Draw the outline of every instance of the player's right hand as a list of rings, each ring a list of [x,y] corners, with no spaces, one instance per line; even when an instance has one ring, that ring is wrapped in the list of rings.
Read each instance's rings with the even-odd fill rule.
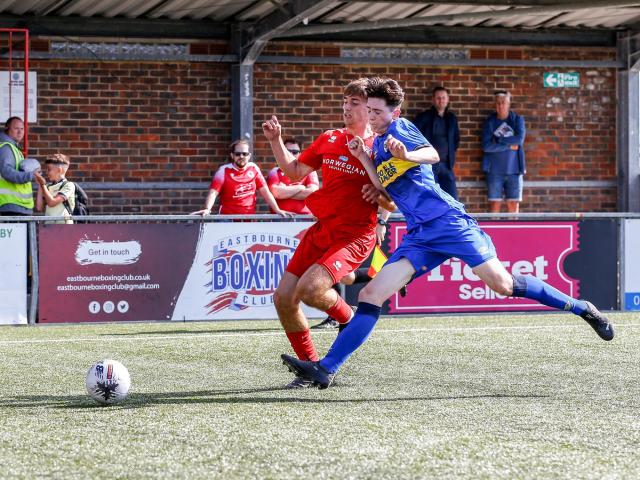
[[[276,116],[272,115],[271,119],[266,121],[262,124],[263,132],[265,136],[269,141],[278,139],[281,135],[281,127]]]
[[[350,152],[354,157],[359,158],[362,153],[366,153],[364,140],[360,136],[356,136],[348,142],[347,146]]]
[[[399,140],[395,138],[389,134],[386,139],[384,143],[385,148],[390,152],[393,157],[400,159],[406,160],[408,151],[405,145]]]

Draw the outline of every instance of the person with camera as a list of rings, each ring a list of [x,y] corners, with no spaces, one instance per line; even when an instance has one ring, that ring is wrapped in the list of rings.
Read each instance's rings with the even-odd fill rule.
[[[70,164],[69,157],[60,153],[56,153],[46,159],[45,166],[45,171],[49,184],[40,173],[36,172],[35,177],[38,187],[36,198],[36,209],[44,212],[46,216],[59,216],[64,217],[64,220],[54,223],[65,223],[69,224],[73,223],[71,215],[75,206],[75,184],[67,180],[65,176]]]

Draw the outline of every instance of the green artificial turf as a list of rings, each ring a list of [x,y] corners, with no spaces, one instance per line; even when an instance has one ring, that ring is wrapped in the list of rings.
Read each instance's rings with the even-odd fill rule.
[[[408,318],[382,318],[373,337],[344,365],[331,389],[283,390],[291,376],[278,358],[291,350],[277,322],[163,323],[16,327],[0,327],[0,478],[122,479],[147,478],[482,478],[490,479],[591,478],[640,478],[640,386],[640,313],[612,313],[618,334],[612,343],[600,340],[582,320],[569,314]],[[125,403],[110,407],[97,407],[84,391],[84,377],[92,362],[112,357],[127,366],[132,378],[132,390]],[[337,333],[322,331],[313,335],[319,350],[324,353]]]

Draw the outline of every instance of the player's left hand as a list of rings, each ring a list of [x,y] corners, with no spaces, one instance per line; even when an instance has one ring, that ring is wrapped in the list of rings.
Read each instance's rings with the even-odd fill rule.
[[[407,158],[407,149],[405,145],[399,140],[390,135],[388,135],[384,143],[385,148],[390,152],[393,157],[406,160]]]
[[[291,212],[286,211],[282,210],[278,210],[276,213],[284,218],[293,218],[294,216],[295,215]]]
[[[380,191],[372,184],[365,184],[362,188],[362,198],[366,201],[370,203],[377,203],[378,199],[380,195]]]
[[[376,229],[376,242],[378,246],[381,246],[386,234],[387,229],[386,226],[377,224]]]

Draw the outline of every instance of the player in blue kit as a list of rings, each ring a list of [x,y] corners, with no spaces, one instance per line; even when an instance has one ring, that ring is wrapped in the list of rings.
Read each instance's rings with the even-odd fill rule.
[[[430,164],[438,162],[438,155],[414,124],[399,116],[404,94],[397,82],[391,79],[370,78],[367,89],[370,126],[378,135],[374,141],[372,152],[368,152],[361,138],[355,138],[349,145],[352,154],[361,160],[373,182],[378,188],[386,190],[406,218],[407,233],[398,247],[375,278],[360,292],[357,313],[336,339],[325,357],[318,362],[302,361],[287,355],[282,355],[283,362],[297,375],[312,381],[321,388],[327,388],[340,367],[357,348],[364,343],[373,330],[380,314],[381,306],[396,291],[413,279],[428,272],[449,258],[456,257],[467,263],[475,274],[500,295],[529,298],[556,309],[570,311],[586,320],[603,340],[612,340],[614,336],[613,325],[589,302],[572,298],[536,277],[529,275],[510,275],[498,259],[491,239],[465,211],[463,204],[453,199],[435,183]]]

